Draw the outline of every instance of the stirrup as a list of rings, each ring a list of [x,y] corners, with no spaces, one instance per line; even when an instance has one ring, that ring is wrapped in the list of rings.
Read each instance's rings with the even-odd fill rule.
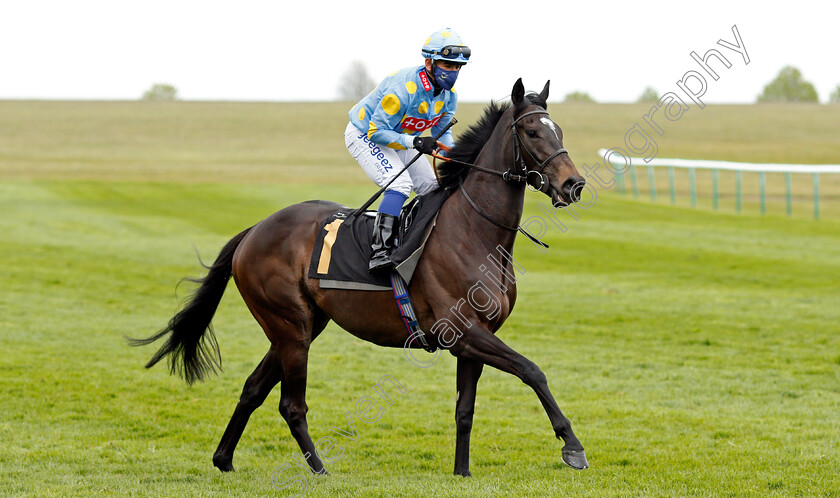
[[[390,254],[387,254],[383,257],[379,257],[375,256],[371,258],[369,265],[369,272],[378,272],[392,269],[396,266],[394,264],[390,259]]]

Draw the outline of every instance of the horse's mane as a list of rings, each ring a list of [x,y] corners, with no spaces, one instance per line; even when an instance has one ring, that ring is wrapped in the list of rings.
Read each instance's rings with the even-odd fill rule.
[[[502,116],[510,107],[510,103],[497,103],[492,101],[485,109],[483,114],[476,123],[472,125],[460,136],[449,154],[452,162],[443,162],[437,165],[437,169],[440,185],[445,188],[450,188],[456,186],[461,178],[466,176],[472,169],[462,163],[474,163],[483,148],[490,138],[495,128]],[[536,93],[528,93],[525,97],[529,103],[547,109],[547,102]]]

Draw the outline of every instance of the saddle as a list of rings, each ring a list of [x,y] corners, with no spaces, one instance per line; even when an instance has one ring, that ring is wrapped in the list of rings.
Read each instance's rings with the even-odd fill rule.
[[[319,280],[322,288],[372,291],[391,290],[392,286],[390,272],[369,273],[368,268],[371,252],[370,242],[374,223],[375,211],[367,211],[358,216],[354,216],[355,209],[343,207],[330,215],[323,220],[312,253],[308,276]],[[443,189],[438,189],[424,195],[415,197],[401,210],[398,245],[391,255],[391,260],[396,264],[396,271],[408,285],[422,254],[427,239],[433,229],[438,212],[452,191]]]

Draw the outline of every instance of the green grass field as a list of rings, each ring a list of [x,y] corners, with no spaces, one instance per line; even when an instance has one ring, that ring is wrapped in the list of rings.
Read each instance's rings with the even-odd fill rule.
[[[544,238],[552,247],[544,254],[522,238],[513,254],[523,267],[516,309],[499,336],[541,366],[557,399],[586,448],[592,468],[578,473],[560,464],[560,448],[536,396],[515,377],[487,369],[480,382],[473,433],[471,480],[451,476],[454,456],[455,359],[448,355],[430,369],[415,368],[401,352],[363,343],[331,324],[311,348],[308,391],[309,427],[314,440],[329,433],[384,374],[396,377],[407,389],[375,424],[357,423],[358,439],[339,441],[345,452],[326,478],[311,480],[304,496],[840,496],[840,209],[837,188],[825,183],[824,219],[811,221],[807,198],[791,219],[778,212],[691,209],[601,192],[595,205]],[[164,326],[189,288],[174,289],[180,277],[200,273],[194,250],[209,261],[233,234],[286,205],[317,197],[359,206],[374,190],[343,148],[344,104],[0,102],[0,352],[0,494],[12,496],[287,496],[271,484],[274,470],[293,462],[298,450],[277,410],[279,389],[252,417],[233,460],[238,472],[221,475],[210,460],[246,379],[269,345],[232,285],[214,320],[225,372],[191,389],[164,368],[142,369],[154,348],[128,348],[122,336],[146,336]],[[839,106],[710,106],[671,125],[659,142],[661,157],[713,158],[760,162],[838,163]],[[597,161],[596,149],[620,144],[625,133],[647,110],[627,105],[551,105],[577,163]],[[464,105],[461,130],[476,118],[482,106]],[[539,214],[540,194],[528,194],[526,216]]]

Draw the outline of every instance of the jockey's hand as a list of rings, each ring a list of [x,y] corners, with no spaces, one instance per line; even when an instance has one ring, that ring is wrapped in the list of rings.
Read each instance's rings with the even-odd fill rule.
[[[434,137],[428,136],[426,137],[415,137],[413,141],[414,148],[422,153],[427,154],[431,154],[435,151],[437,147],[437,143]]]

